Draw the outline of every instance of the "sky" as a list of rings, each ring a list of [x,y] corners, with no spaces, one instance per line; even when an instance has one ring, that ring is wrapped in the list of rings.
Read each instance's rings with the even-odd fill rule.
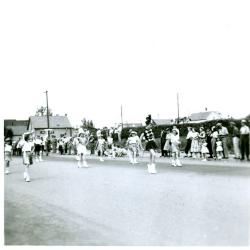
[[[123,122],[144,122],[147,115],[151,113],[153,118],[171,119],[177,117],[177,94],[179,92],[180,116],[187,116],[193,113],[207,110],[221,112],[224,116],[243,117],[249,114],[250,52],[250,1],[201,1],[128,1],[52,1],[16,1],[12,1],[0,1],[0,49],[1,115],[3,119],[25,119],[34,114],[39,106],[46,106],[46,97],[44,92],[48,89],[49,105],[54,114],[62,115],[67,114],[73,126],[80,125],[82,119],[92,120],[97,127],[108,126],[121,122],[121,105],[123,108]]]

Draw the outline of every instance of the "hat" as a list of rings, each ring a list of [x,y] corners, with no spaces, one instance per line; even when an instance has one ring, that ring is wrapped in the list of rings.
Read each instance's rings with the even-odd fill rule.
[[[173,130],[172,128],[172,132],[175,131],[178,135],[178,130],[174,128]]]
[[[244,119],[240,122],[242,123],[246,123],[246,120]]]
[[[216,126],[219,127],[217,126],[222,126],[222,124],[221,123],[217,123]]]
[[[5,142],[7,142],[11,141],[11,137],[10,139],[9,137],[5,139]]]
[[[131,134],[137,134],[137,132],[135,131],[131,131]]]

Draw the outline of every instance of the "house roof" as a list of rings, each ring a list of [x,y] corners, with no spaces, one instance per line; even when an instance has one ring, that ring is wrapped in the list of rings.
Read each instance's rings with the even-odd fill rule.
[[[72,128],[72,127],[69,120],[67,116],[49,116],[49,120],[50,126],[51,129],[60,128]],[[31,116],[29,119],[29,124],[31,123],[33,128],[36,129],[44,129],[48,127],[47,124],[47,116]]]
[[[4,127],[15,126],[27,126],[28,124],[28,120],[23,120],[9,119],[5,119],[4,122]]]
[[[7,126],[7,128],[12,130],[14,136],[20,136],[24,134],[26,131],[27,133],[27,126]]]
[[[190,120],[192,121],[207,120],[210,114],[215,113],[219,115],[220,115],[220,113],[216,111],[208,111],[206,112],[202,112],[194,113],[190,115]]]
[[[173,120],[171,119],[153,119],[157,126],[158,125],[166,125],[174,123],[173,122]]]

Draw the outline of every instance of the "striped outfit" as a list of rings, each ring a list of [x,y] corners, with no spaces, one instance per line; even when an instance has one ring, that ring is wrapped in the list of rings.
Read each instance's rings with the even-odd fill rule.
[[[152,149],[156,149],[157,147],[157,146],[154,139],[154,135],[152,129],[150,128],[151,129],[146,129],[144,132],[144,136],[147,142],[146,146],[146,150],[148,151]]]

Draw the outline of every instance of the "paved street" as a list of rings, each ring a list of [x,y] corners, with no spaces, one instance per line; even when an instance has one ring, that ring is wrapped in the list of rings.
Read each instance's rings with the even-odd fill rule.
[[[100,163],[96,158],[88,160],[89,168],[79,169],[73,156],[63,156],[55,155],[45,158],[44,162],[34,163],[31,168],[31,182],[26,184],[22,178],[23,172],[22,158],[15,158],[11,163],[11,174],[5,177],[5,245],[137,245],[192,246],[198,245],[207,246],[245,246],[250,244],[250,170],[249,163],[231,162],[225,165],[221,162],[203,162],[185,159],[183,168],[171,167],[168,159],[158,158],[157,170],[159,174],[153,175],[147,174],[145,161],[134,166],[122,159],[108,159]]]

